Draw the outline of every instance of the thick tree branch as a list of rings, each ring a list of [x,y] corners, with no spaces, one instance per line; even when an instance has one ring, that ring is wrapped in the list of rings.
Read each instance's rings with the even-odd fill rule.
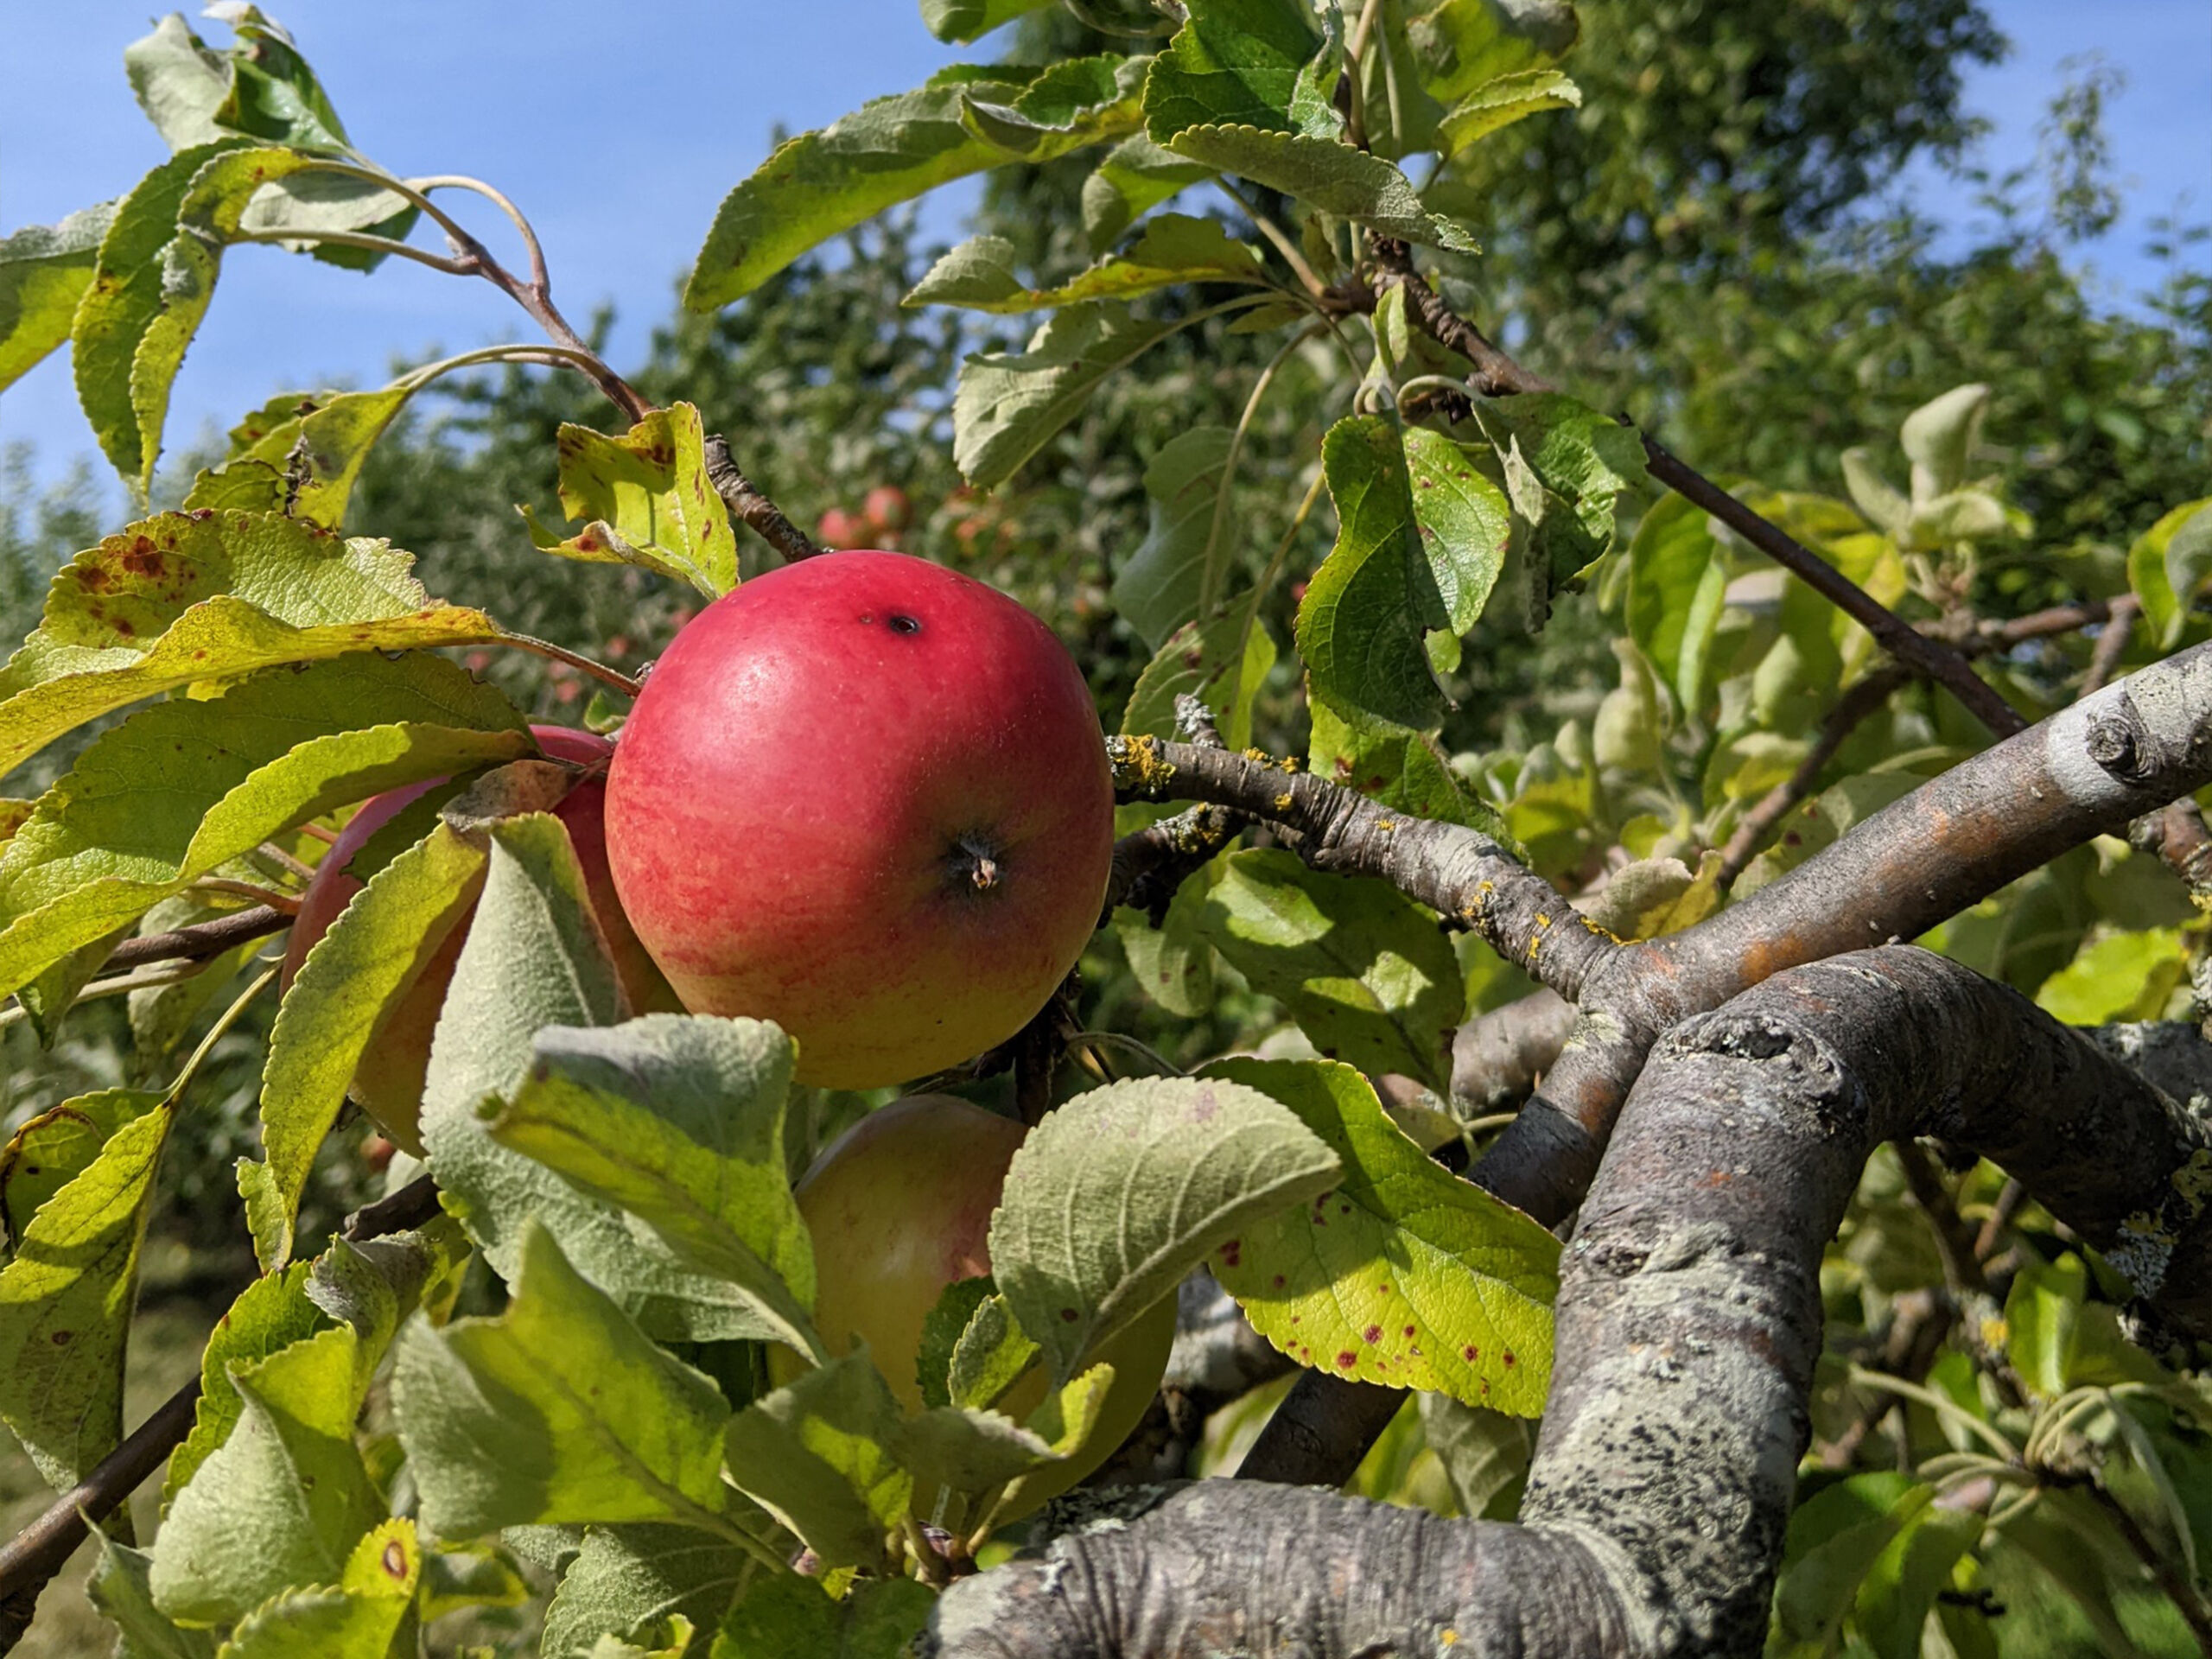
[[[1764,1646],[1771,1583],[1808,1428],[1806,1404],[1823,1333],[1818,1266],[1872,1148],[1884,1140],[1933,1135],[1996,1160],[2131,1279],[2142,1318],[2189,1336],[2212,1336],[2212,1220],[2194,1175],[2204,1147],[2201,1126],[2138,1075],[2012,993],[1927,951],[1895,945],[1796,969],[1667,1034],[1632,1092],[1563,1266],[1551,1397],[1519,1524],[1453,1522],[1310,1491],[1216,1483],[1137,1494],[1103,1523],[1077,1524],[1035,1554],[954,1586],[938,1605],[930,1650],[947,1659],[1109,1659],[1109,1656],[1219,1651],[1300,1659],[1437,1650],[1449,1640],[1468,1653],[1622,1659],[1757,1655]]]
[[[0,1654],[13,1647],[30,1624],[39,1595],[89,1533],[88,1522],[101,1522],[162,1465],[194,1427],[200,1384],[196,1376],[171,1396],[72,1490],[61,1495],[0,1550]],[[342,1236],[356,1242],[416,1228],[438,1212],[436,1188],[427,1174],[348,1217]]]
[[[1480,933],[1503,956],[1572,1001],[1587,974],[1620,945],[1573,910],[1558,890],[1521,864],[1498,843],[1465,826],[1412,817],[1322,778],[1250,755],[1144,737],[1109,738],[1116,787],[1124,798],[1209,801],[1296,832],[1300,855],[1316,870],[1381,875],[1409,896]]]
[[[1524,1100],[1555,1062],[1570,1037],[1579,1014],[1575,1006],[1547,988],[1461,1025],[1453,1039],[1451,1086],[1453,1104],[1473,1113],[1496,1111]]]

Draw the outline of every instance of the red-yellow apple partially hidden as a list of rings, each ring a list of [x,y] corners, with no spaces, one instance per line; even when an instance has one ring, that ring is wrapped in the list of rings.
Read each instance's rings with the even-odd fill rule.
[[[468,930],[465,918],[387,1009],[352,1078],[348,1092],[397,1145],[419,1155],[418,1119],[429,1054],[441,1007]],[[634,1012],[669,1007],[670,995],[622,914],[607,865],[603,817],[605,784],[589,778],[574,787],[555,809],[570,838],[626,995]],[[288,940],[279,988],[288,991],[309,953],[364,884],[346,868],[379,829],[443,779],[435,779],[382,793],[362,804],[327,850],[305,890]],[[546,756],[586,766],[606,759],[613,745],[593,733],[552,726],[533,726],[532,730]]]
[[[632,925],[693,1012],[772,1019],[798,1041],[800,1082],[850,1089],[895,1084],[955,1065],[1009,1039],[1046,1002],[1096,927],[1112,854],[1112,786],[1097,717],[1081,672],[1044,623],[989,586],[918,558],[874,550],[823,555],[766,574],[715,602],[685,626],[655,665],[620,737],[607,788],[608,861]]]
[[[842,1357],[860,1338],[909,1413],[923,1406],[916,1365],[925,1320],[947,1285],[990,1272],[987,1236],[1010,1161],[1026,1134],[1020,1124],[954,1097],[925,1095],[900,1099],[866,1117],[823,1153],[795,1190],[814,1242],[817,1283],[814,1323],[831,1356]],[[1014,1484],[1000,1516],[1013,1519],[1070,1487],[1110,1456],[1141,1418],[1157,1390],[1175,1332],[1175,1299],[1169,1295],[1103,1346],[1095,1358],[1115,1366],[1115,1376],[1094,1431],[1072,1457]],[[1019,1381],[994,1408],[1020,1421],[1043,1402],[1048,1378],[1037,1368]],[[771,1351],[771,1376],[787,1383],[804,1368],[798,1357],[779,1346]]]

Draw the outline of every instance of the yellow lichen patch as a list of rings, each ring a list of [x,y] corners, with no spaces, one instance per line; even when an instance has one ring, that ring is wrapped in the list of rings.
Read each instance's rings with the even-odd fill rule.
[[[1152,793],[1163,788],[1176,776],[1176,768],[1163,759],[1159,739],[1148,734],[1110,737],[1106,744],[1117,791]]]
[[[1287,812],[1294,804],[1294,795],[1289,791],[1284,791],[1274,798],[1274,809],[1279,812]]]

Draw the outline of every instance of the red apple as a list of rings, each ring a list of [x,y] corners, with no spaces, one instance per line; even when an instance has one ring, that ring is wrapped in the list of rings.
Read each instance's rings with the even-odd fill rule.
[[[880,550],[810,558],[759,577],[706,608],[660,657],[620,734],[607,787],[607,853],[623,906],[645,947],[693,1012],[772,1019],[798,1041],[800,1082],[848,1089],[891,1084],[954,1065],[1010,1038],[1045,1004],[1077,957],[1097,921],[1113,846],[1112,786],[1096,715],[1080,671],[1045,624],[989,586],[918,558]]]
[[[868,524],[880,533],[894,534],[906,529],[912,520],[912,504],[906,493],[896,486],[877,486],[867,492],[861,511]]]
[[[1020,1124],[953,1096],[927,1095],[905,1097],[867,1116],[825,1150],[795,1188],[798,1205],[813,1236],[817,1270],[816,1326],[832,1357],[842,1357],[860,1338],[908,1413],[923,1408],[916,1366],[925,1319],[949,1284],[990,1272],[987,1236],[1009,1164],[1026,1132]],[[1175,1332],[1175,1299],[1169,1295],[1103,1346],[1096,1358],[1115,1366],[1115,1376],[1093,1433],[1071,1459],[1015,1483],[1000,1516],[1011,1519],[1067,1489],[1106,1460],[1141,1419],[1159,1386]],[[1016,1382],[994,1408],[1020,1421],[1044,1402],[1048,1379],[1039,1367]],[[771,1377],[787,1383],[804,1368],[790,1349],[771,1350]]]
[[[349,1093],[397,1145],[419,1156],[418,1116],[429,1049],[440,1009],[467,931],[466,920],[457,925],[382,1018],[349,1085]],[[607,866],[603,817],[605,783],[594,778],[577,784],[554,810],[569,833],[626,998],[634,1009],[669,1006],[672,999],[622,913]],[[288,990],[309,952],[364,884],[346,868],[379,828],[443,779],[435,779],[385,792],[363,804],[327,851],[305,891],[289,936],[279,990]],[[550,758],[587,766],[603,760],[613,747],[608,740],[588,732],[552,726],[532,726],[541,750]]]
[[[865,548],[874,532],[864,515],[842,508],[833,508],[823,514],[817,524],[816,538],[823,546],[836,550]]]

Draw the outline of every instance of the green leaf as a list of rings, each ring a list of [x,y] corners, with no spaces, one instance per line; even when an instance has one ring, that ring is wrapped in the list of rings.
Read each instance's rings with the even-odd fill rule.
[[[158,1105],[159,1095],[119,1087],[73,1097],[22,1122],[0,1154],[0,1210],[12,1251],[37,1211],[93,1162],[111,1136],[121,1127]]]
[[[1312,726],[1308,754],[1309,769],[1397,809],[1421,817],[1465,824],[1511,849],[1516,842],[1503,819],[1462,782],[1435,739],[1431,734],[1354,710],[1344,712],[1317,694],[1309,696]]]
[[[1466,632],[1477,622],[1503,568],[1512,533],[1511,510],[1503,493],[1477,468],[1470,451],[1443,435],[1414,425],[1400,433],[1409,483],[1412,520],[1427,572],[1443,613],[1442,626],[1456,636]]]
[[[988,1274],[957,1280],[946,1287],[925,1319],[915,1363],[916,1382],[924,1406],[933,1408],[950,1404],[948,1375],[959,1340],[979,1306],[994,1296],[995,1286]]]
[[[1211,570],[1217,591],[1222,586],[1218,569],[1235,555],[1234,516],[1219,514],[1226,522],[1219,546],[1213,544],[1217,502],[1228,482],[1226,471],[1234,436],[1228,428],[1203,424],[1179,433],[1160,448],[1143,474],[1149,521],[1147,536],[1128,555],[1114,578],[1110,592],[1113,605],[1156,652],[1162,652],[1169,637],[1198,617]],[[1243,630],[1244,607],[1238,607],[1238,628]]]
[[[1325,1191],[1340,1173],[1335,1155],[1282,1106],[1256,1091],[1229,1082],[1160,1078],[1117,1083],[1078,1096],[1045,1117],[1015,1153],[990,1230],[989,1256],[1001,1292],[1020,1325],[1041,1346],[1054,1384],[1067,1382],[1102,1344],[1166,1294],[1209,1253],[1259,1218]]]
[[[188,510],[248,503],[335,531],[341,526],[350,494],[370,451],[423,383],[410,378],[376,391],[291,395],[277,401],[286,408],[286,417],[269,423],[254,442],[225,463],[200,474],[182,505]]]
[[[652,1236],[632,1227],[620,1211],[588,1197],[556,1171],[494,1141],[478,1113],[485,1099],[505,1096],[529,1070],[536,1034],[547,1027],[611,1027],[621,1013],[619,986],[571,845],[560,821],[542,813],[496,824],[485,886],[443,1004],[425,1083],[422,1127],[447,1210],[463,1224],[504,1278],[518,1271],[523,1230],[532,1220],[550,1230],[570,1262],[607,1289],[654,1337],[700,1341],[757,1334],[760,1322],[753,1300],[739,1287],[683,1269]]]
[[[1051,3],[1052,0],[921,0],[920,10],[925,25],[938,41],[968,43],[1018,18]]]
[[[1901,445],[1911,464],[1911,497],[1917,505],[1957,490],[1967,480],[1991,396],[1989,386],[1970,383],[1952,389],[1909,414],[1900,428]]]
[[[1343,1064],[1225,1060],[1206,1071],[1281,1101],[1338,1157],[1343,1173],[1338,1186],[1309,1204],[1251,1225],[1217,1252],[1210,1265],[1262,1336],[1304,1364],[1358,1381],[1447,1394],[1460,1402],[1529,1418],[1541,1414],[1549,1379],[1559,1243],[1522,1212],[1440,1166],[1388,1118],[1366,1079]]]
[[[2034,997],[2038,1007],[2069,1025],[2099,1026],[2118,1021],[2154,1020],[2163,1017],[2175,992],[2188,982],[2191,954],[2188,938],[2176,928],[2152,928],[2140,931],[2108,933],[2083,945],[2067,966],[2044,981]]]
[[[502,637],[483,613],[435,602],[409,572],[413,557],[378,539],[343,539],[282,517],[224,511],[208,515],[167,513],[135,524],[79,555],[54,575],[38,627],[0,670],[0,771],[7,770],[71,728],[136,701],[188,685],[200,693],[270,666],[369,651],[480,643]]]
[[[2130,586],[2140,601],[2145,622],[2161,650],[2171,650],[2180,639],[2199,588],[2212,571],[2212,496],[2183,505],[2164,514],[2131,546],[2126,564]]]
[[[441,1538],[467,1538],[508,1526],[583,1522],[669,1521],[713,1526],[728,1507],[720,1474],[721,1433],[729,1409],[711,1380],[656,1347],[613,1300],[576,1272],[547,1230],[532,1224],[520,1240],[521,1263],[506,1309],[499,1318],[457,1320],[440,1332],[416,1322],[402,1336],[392,1389],[398,1431],[422,1497],[423,1521]]]
[[[1144,87],[1143,102],[1147,134],[1164,144],[1188,128],[1217,124],[1239,124],[1287,132],[1300,130],[1289,114],[1301,68],[1321,45],[1313,29],[1311,9],[1295,0],[1194,0],[1181,27],[1153,65]],[[1335,137],[1333,124],[1323,136]]]
[[[1188,621],[1172,630],[1140,675],[1121,726],[1124,734],[1179,737],[1175,705],[1179,696],[1194,695],[1205,705],[1226,745],[1240,751],[1250,742],[1253,704],[1277,657],[1275,644],[1249,605],[1240,601],[1204,622]]]
[[[994,1404],[1028,1368],[1041,1350],[1016,1322],[1004,1296],[993,1292],[977,1304],[960,1333],[950,1355],[944,1379],[949,1404],[982,1408]]]
[[[92,281],[99,250],[118,211],[118,205],[111,201],[71,214],[54,226],[29,226],[0,240],[0,389],[10,385],[68,338],[75,310]]]
[[[205,47],[180,14],[173,13],[156,24],[153,33],[126,46],[123,55],[127,77],[142,109],[172,149],[181,151],[222,139],[226,135],[214,118],[229,93],[229,69],[225,56]]]
[[[175,236],[180,213],[193,181],[205,165],[245,146],[242,139],[218,138],[193,143],[149,173],[123,200],[100,243],[93,276],[72,319],[73,372],[81,405],[110,462],[130,481],[149,474],[153,458],[145,451],[133,397],[133,361],[139,345],[165,303],[166,251]]]
[[[1350,416],[1338,422],[1323,439],[1323,466],[1339,524],[1335,547],[1309,583],[1298,613],[1297,643],[1313,700],[1413,728],[1430,726],[1444,704],[1423,647],[1427,631],[1449,625],[1465,593],[1483,587],[1478,569],[1468,569],[1456,554],[1486,554],[1489,549],[1451,546],[1423,537],[1414,504],[1411,471],[1398,429],[1376,416]]]
[[[1380,880],[1311,872],[1294,855],[1275,849],[1248,849],[1226,857],[1223,876],[1208,890],[1198,925],[1213,945],[1262,992],[1280,1000],[1319,1052],[1371,1072],[1409,1074],[1443,1091],[1449,1034],[1464,1014],[1465,997],[1455,954],[1433,915]]]
[[[1137,984],[1149,1000],[1180,1019],[1198,1019],[1209,1014],[1214,1006],[1214,953],[1198,923],[1209,876],[1202,871],[1189,877],[1177,891],[1156,929],[1143,912],[1124,906],[1114,911],[1112,921]]]
[[[232,1363],[257,1363],[328,1327],[331,1322],[307,1296],[305,1286],[312,1264],[303,1262],[255,1280],[241,1293],[212,1332],[200,1363],[200,1389],[192,1431],[169,1459],[164,1479],[163,1501],[166,1509],[214,1451],[226,1440],[243,1411],[243,1402],[230,1376]]]
[[[1189,126],[1166,142],[1174,153],[1292,196],[1324,213],[1357,222],[1383,234],[1465,252],[1479,251],[1478,246],[1454,223],[1427,210],[1410,181],[1395,164],[1337,140],[1241,124]]]
[[[100,1109],[121,1119],[90,1161],[47,1200],[20,1233],[13,1258],[0,1271],[0,1413],[43,1477],[60,1491],[72,1487],[121,1439],[124,1359],[154,1177],[174,1111],[155,1097],[111,1097]]]
[[[864,1351],[808,1371],[731,1418],[726,1436],[730,1478],[803,1539],[826,1567],[881,1566],[886,1537],[906,1512],[913,1481],[890,1449],[902,1422],[897,1401]]]
[[[640,1523],[587,1529],[579,1552],[563,1574],[546,1615],[541,1652],[546,1659],[582,1659],[601,1637],[626,1637],[672,1615],[683,1616],[702,1629],[715,1629],[747,1581],[760,1575],[758,1562],[730,1541],[692,1528],[666,1524]]]
[[[1024,286],[1015,270],[1014,244],[993,234],[974,238],[944,254],[903,301],[905,306],[945,304],[1000,315],[1013,315],[1096,300],[1122,299],[1183,283],[1209,283],[1274,287],[1256,249],[1230,238],[1217,220],[1165,213],[1149,222],[1141,238],[1125,253],[1107,258],[1053,289],[1038,289]]]
[[[1563,58],[1577,42],[1580,28],[1573,7],[1565,0],[1441,0],[1408,18],[1406,26],[1425,90],[1443,104],[1456,103],[1502,75],[1546,67]]]
[[[1211,169],[1179,156],[1139,133],[1124,139],[1106,155],[1082,188],[1080,203],[1088,244],[1094,254],[1104,252],[1135,219],[1191,185],[1212,176]]]
[[[213,701],[174,701],[143,710],[93,742],[0,855],[0,988],[13,989],[70,951],[102,938],[267,838],[339,805],[395,785],[530,753],[532,742],[511,704],[457,665],[421,654],[393,659],[369,653],[249,680]]]
[[[686,308],[705,313],[743,297],[810,249],[885,209],[956,179],[1017,159],[1037,164],[1084,146],[1134,131],[1141,118],[1133,83],[1144,60],[1101,58],[1063,61],[1021,88],[1010,71],[1001,79],[939,77],[920,90],[873,100],[824,129],[788,140],[722,201],[683,294]],[[978,104],[990,112],[982,123],[973,117]]]
[[[1065,1459],[1067,1454],[1035,1432],[993,1410],[950,1406],[929,1409],[898,1425],[893,1439],[895,1455],[913,1477],[918,1508],[925,1516],[931,1511],[933,1497],[941,1492],[960,1495],[982,1495]]]
[[[118,1659],[214,1659],[214,1637],[208,1631],[180,1626],[154,1606],[149,1581],[152,1565],[151,1554],[124,1545],[95,1529],[100,1543],[100,1558],[86,1586],[91,1603],[121,1631]]]
[[[652,1014],[601,1032],[552,1027],[536,1033],[528,1073],[504,1101],[487,1102],[482,1113],[493,1139],[563,1174],[582,1192],[636,1216],[686,1263],[729,1285],[757,1313],[760,1336],[785,1342],[804,1356],[820,1353],[810,1319],[816,1285],[812,1247],[789,1184],[783,1135],[794,1052],[790,1039],[767,1021]]]
[[[322,1659],[385,1659],[415,1610],[415,1592],[424,1566],[413,1522],[404,1517],[387,1520],[365,1535],[353,1552],[338,1584],[327,1587],[289,1588],[241,1618],[220,1654],[220,1659],[289,1659],[309,1652]]]
[[[682,402],[650,413],[622,435],[611,437],[578,425],[563,423],[558,433],[559,499],[569,518],[588,520],[582,531],[564,541],[538,524],[526,507],[522,510],[535,544],[543,551],[588,562],[628,563],[687,583],[711,601],[739,585],[735,536],[726,505],[708,478],[703,451],[706,435],[697,408]]]
[[[1442,1466],[1462,1515],[1471,1519],[1510,1520],[1517,1511],[1519,1497],[1534,1450],[1534,1429],[1528,1421],[1493,1410],[1466,1406],[1446,1394],[1432,1391],[1417,1394],[1423,1439]]]
[[[2086,1292],[2086,1270],[2080,1257],[2069,1254],[2048,1264],[2035,1257],[2024,1261],[2008,1292],[2005,1311],[2005,1351],[2022,1383],[2038,1400],[2053,1400],[2064,1394],[2071,1384],[2077,1332]]]
[[[791,1573],[764,1578],[753,1586],[723,1623],[709,1659],[896,1659],[925,1625],[937,1598],[926,1586],[908,1578],[855,1580],[842,1600],[827,1597],[817,1581]]]
[[[1539,527],[1548,556],[1550,581],[1554,588],[1602,557],[1614,545],[1617,504],[1621,493],[1643,488],[1648,480],[1640,434],[1561,393],[1532,393],[1480,403],[1476,416],[1502,455],[1514,447],[1537,484],[1564,505],[1564,512],[1537,512],[1517,496],[1514,505]]]
[[[1853,1476],[1827,1487],[1797,1508],[1791,1516],[1772,1610],[1777,1635],[1816,1652],[1829,1652],[1844,1621],[1855,1609],[1860,1586],[1905,1524],[1930,1503],[1936,1490],[1891,1471]]]
[[[229,1623],[289,1587],[338,1581],[356,1544],[385,1512],[353,1440],[353,1423],[360,1404],[356,1332],[340,1324],[259,1359],[234,1364],[231,1375],[242,1408],[237,1424],[175,1496],[161,1532],[150,1581],[155,1601],[165,1614],[191,1623]]]
[[[1724,605],[1728,565],[1705,511],[1681,496],[1668,494],[1644,513],[1630,546],[1626,619],[1630,635],[1672,689],[1684,713],[1694,715],[1702,709],[1709,655]]]
[[[1529,116],[1549,111],[1582,106],[1581,90],[1570,78],[1554,68],[1522,70],[1497,77],[1474,89],[1442,117],[1439,124],[1447,157],[1456,154],[1499,130]]]
[[[1924,1624],[1940,1592],[1951,1588],[1954,1567],[1982,1540],[1985,1517],[1972,1511],[1930,1507],[1916,1511],[1871,1568],[1857,1596],[1856,1616],[1861,1633],[1879,1659],[1920,1659]]]
[[[315,164],[315,158],[301,151],[265,147],[226,148],[207,154],[175,204],[172,236],[118,287],[111,288],[109,250],[117,246],[137,204],[137,191],[125,205],[103,247],[100,269],[76,316],[72,336],[79,342],[79,393],[105,454],[142,498],[151,483],[173,380],[211,300],[223,250],[239,233],[249,200],[265,186]],[[86,345],[96,338],[100,345],[99,383],[86,381]],[[117,385],[118,372],[127,360],[127,385]],[[147,271],[155,270],[155,285],[147,287]]]
[[[240,1164],[240,1185],[257,1255],[265,1272],[289,1259],[298,1206],[320,1147],[342,1109],[353,1071],[375,1042],[381,1025],[470,912],[480,890],[487,854],[442,824],[378,871],[315,944],[279,1007],[263,1072],[260,1102],[264,1161]]]
[[[1057,311],[1033,337],[1024,353],[973,355],[962,365],[954,404],[955,462],[972,486],[988,490],[1007,479],[1078,414],[1101,381],[1192,321],[1135,317],[1125,305],[1098,302]]]

